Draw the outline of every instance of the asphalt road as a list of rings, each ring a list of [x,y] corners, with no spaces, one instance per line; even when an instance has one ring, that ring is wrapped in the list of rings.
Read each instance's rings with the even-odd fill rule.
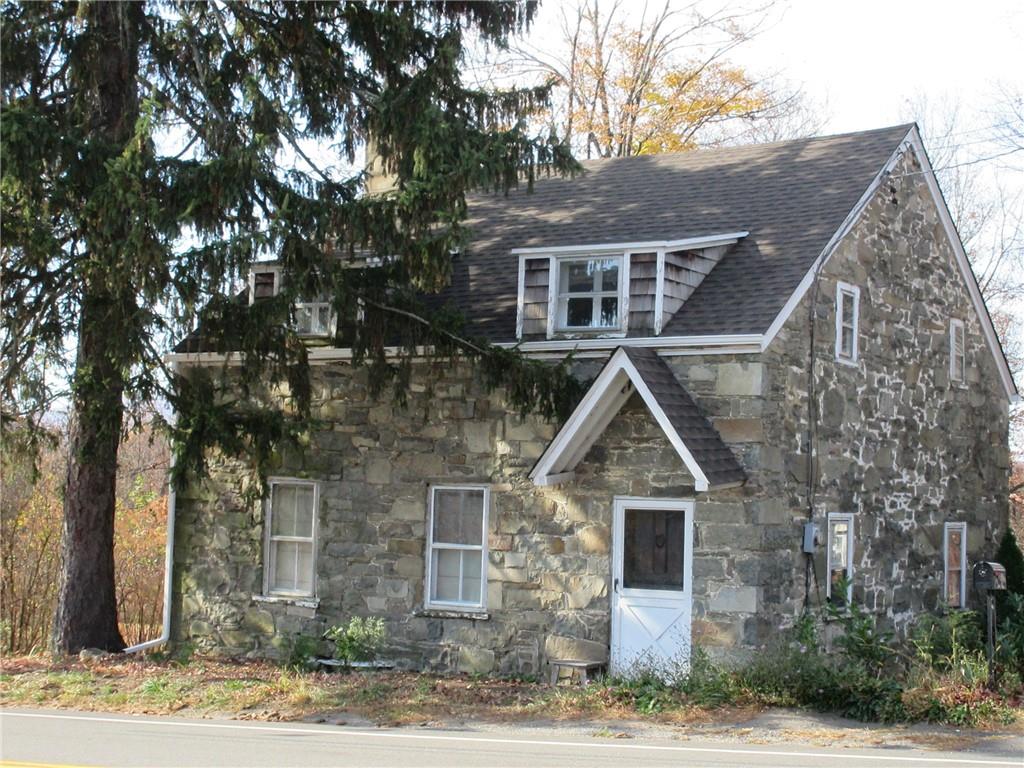
[[[385,729],[366,730],[328,725],[247,722],[125,716],[65,711],[8,710],[0,714],[0,765],[63,766],[344,766],[451,768],[458,766],[587,768],[605,766],[635,767],[766,766],[849,768],[878,765],[905,768],[952,766],[1024,766],[1024,755],[991,753],[944,753],[909,750],[763,747],[717,742],[631,740],[626,742],[593,738],[539,738],[534,735],[514,736],[441,730]]]

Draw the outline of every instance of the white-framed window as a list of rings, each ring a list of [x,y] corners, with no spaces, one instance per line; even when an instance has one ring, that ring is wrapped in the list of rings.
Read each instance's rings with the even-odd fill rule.
[[[335,322],[335,317],[330,303],[323,301],[299,301],[294,306],[293,327],[298,335],[309,336],[325,336],[334,334]]]
[[[950,378],[952,382],[964,383],[966,376],[966,350],[965,325],[963,321],[958,319],[951,319],[949,330]]]
[[[598,257],[564,257],[556,260],[556,326],[558,331],[591,330],[616,330],[622,328],[622,300],[623,256],[602,256]]]
[[[944,598],[946,605],[952,608],[963,609],[966,604],[967,540],[966,523],[962,522],[946,522],[944,528],[943,546],[944,556]]]
[[[281,267],[274,265],[263,266],[256,264],[251,269],[249,275],[249,303],[251,304],[257,301],[275,297],[279,291],[281,286],[282,272]]]
[[[826,595],[830,602],[841,605],[847,605],[852,598],[853,560],[854,548],[853,517],[852,513],[829,513],[828,518],[827,545],[827,572]],[[845,592],[839,588],[840,583],[846,581]]]
[[[314,481],[286,478],[271,478],[270,493],[265,503],[265,543],[264,594],[301,597],[313,597],[316,592],[316,543],[319,500],[319,485]]]
[[[841,362],[852,364],[858,360],[859,313],[859,288],[839,281],[836,291],[836,316],[835,341],[836,359]]]
[[[435,485],[428,490],[428,547],[425,601],[427,607],[455,608],[465,610],[483,610],[486,604],[487,524],[490,491],[488,487],[471,485]]]

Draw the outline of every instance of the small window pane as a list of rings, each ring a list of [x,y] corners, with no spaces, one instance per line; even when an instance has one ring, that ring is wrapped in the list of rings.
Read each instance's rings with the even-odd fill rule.
[[[299,559],[298,552],[299,542],[279,541],[274,543],[276,550],[273,586],[275,590],[290,591],[298,591],[296,575],[297,564]]]
[[[618,299],[613,297],[605,297],[601,299],[601,306],[600,325],[603,327],[613,327],[618,325]]]
[[[854,337],[854,332],[852,327],[844,326],[841,330],[841,355],[845,357],[852,357],[853,353]]]
[[[844,568],[848,565],[848,542],[849,528],[848,523],[844,522],[832,522],[831,549],[831,560],[833,567],[840,566]]]
[[[439,489],[435,491],[434,502],[433,539],[435,543],[457,544],[482,546],[483,496],[483,490],[453,490]]]
[[[947,560],[951,568],[959,568],[961,560],[961,531],[949,528],[947,539],[948,544],[947,549]]]
[[[313,584],[314,556],[312,543],[299,542],[295,542],[296,553],[296,571],[295,590],[312,594],[313,590]]]
[[[592,262],[586,261],[574,261],[572,262],[562,262],[561,281],[561,291],[569,293],[594,292],[594,280],[591,268]]]
[[[462,551],[463,576],[462,583],[462,596],[462,602],[481,603],[481,567],[482,555],[481,551]]]
[[[590,327],[593,323],[593,299],[589,298],[568,298],[566,308],[566,325],[569,327]]]
[[[843,324],[851,327],[855,324],[854,310],[855,304],[854,295],[843,291],[842,296],[842,320]]]
[[[600,263],[601,277],[600,290],[605,291],[618,291],[618,285],[619,268],[617,260],[605,260]]]
[[[461,556],[462,552],[458,550],[434,550],[433,570],[435,575],[435,590],[434,599],[439,601],[454,602],[459,602],[459,588],[460,584],[459,577]]]

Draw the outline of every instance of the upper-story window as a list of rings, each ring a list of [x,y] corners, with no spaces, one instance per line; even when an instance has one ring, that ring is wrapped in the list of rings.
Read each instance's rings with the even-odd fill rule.
[[[618,329],[622,326],[620,309],[622,262],[622,257],[598,258],[567,258],[558,260],[557,287],[557,324],[559,330]]]
[[[261,270],[253,269],[250,274],[250,304],[251,302],[274,297],[277,293],[279,289],[280,269],[269,269]]]
[[[855,363],[858,358],[859,312],[859,291],[857,287],[838,282],[836,294],[836,332],[835,336],[836,354],[836,360],[847,363]]]
[[[950,350],[950,381],[961,383],[965,381],[966,363],[965,323],[958,319],[951,319],[949,336]]]
[[[296,333],[302,336],[327,336],[333,334],[335,329],[335,316],[330,303],[318,297],[317,299],[300,299],[295,302],[292,325]],[[250,273],[250,303],[275,297],[282,289],[283,275],[281,268],[276,266],[252,269]]]

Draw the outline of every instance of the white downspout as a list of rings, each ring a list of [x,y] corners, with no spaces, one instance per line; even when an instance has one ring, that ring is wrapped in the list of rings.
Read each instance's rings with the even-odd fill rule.
[[[124,653],[139,652],[165,643],[170,639],[171,625],[172,588],[176,493],[173,484],[171,483],[168,496],[166,546],[165,557],[164,592],[164,598],[162,622],[162,630],[160,636],[154,639],[125,648]]]
[[[168,483],[167,523],[165,557],[165,568],[163,594],[164,599],[161,634],[157,638],[125,648],[123,653],[132,653],[146,650],[153,647],[167,643],[170,638],[171,628],[172,591],[173,575],[174,545],[176,501],[176,492],[173,482]],[[170,456],[169,465],[169,472],[173,475],[174,461],[174,453],[172,449]],[[172,364],[172,370],[177,371],[177,364]]]

